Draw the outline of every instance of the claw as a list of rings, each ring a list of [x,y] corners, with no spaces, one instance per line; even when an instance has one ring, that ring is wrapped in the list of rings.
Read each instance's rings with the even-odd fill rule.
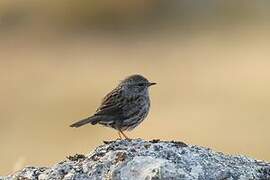
[[[123,133],[123,131],[119,130],[119,136],[121,134],[126,138],[124,139],[131,140],[128,136]]]

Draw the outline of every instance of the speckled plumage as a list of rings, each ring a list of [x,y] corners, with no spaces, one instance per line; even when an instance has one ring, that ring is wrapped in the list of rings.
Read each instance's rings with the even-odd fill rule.
[[[109,93],[105,96],[100,106],[96,111],[96,113],[92,116],[77,122],[71,125],[71,127],[79,127],[86,124],[90,123],[94,125],[95,124],[99,124],[113,128],[121,132],[124,131],[133,129],[141,123],[146,117],[149,111],[150,107],[150,101],[149,94],[148,90],[150,86],[156,83],[150,83],[146,78],[141,75],[132,75],[121,81],[119,85]]]

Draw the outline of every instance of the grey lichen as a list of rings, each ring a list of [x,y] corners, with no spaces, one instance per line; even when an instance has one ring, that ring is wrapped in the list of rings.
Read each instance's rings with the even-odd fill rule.
[[[6,177],[0,177],[0,179],[34,179],[38,180],[53,179],[76,180],[86,180],[90,179],[97,180],[109,179],[118,180],[153,180],[166,179],[192,180],[196,179],[203,180],[244,180],[251,179],[270,180],[270,164],[263,161],[259,161],[243,156],[237,156],[225,155],[207,148],[196,146],[187,145],[181,142],[152,140],[154,141],[147,141],[139,139],[129,141],[127,140],[119,140],[111,142],[105,142],[105,145],[101,145],[88,155],[80,155],[70,156],[65,160],[51,167],[27,167],[17,172]]]

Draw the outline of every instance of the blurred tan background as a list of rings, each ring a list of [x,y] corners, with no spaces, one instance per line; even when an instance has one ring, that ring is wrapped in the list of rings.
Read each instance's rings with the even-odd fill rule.
[[[0,175],[8,174],[27,165],[47,166],[57,162],[72,154],[79,153],[88,153],[105,140],[117,139],[117,133],[113,130],[99,126],[88,126],[78,129],[69,128],[70,124],[93,113],[106,93],[116,86],[119,81],[130,74],[139,73],[159,84],[151,89],[152,109],[146,121],[128,135],[133,138],[173,140],[210,147],[218,151],[233,154],[244,154],[259,159],[270,160],[270,134],[269,130],[270,120],[270,20],[270,1],[214,1],[208,0],[200,2],[193,0],[170,1],[154,0],[144,1],[140,0],[128,1],[113,0],[103,1],[63,0],[59,1],[4,0],[0,1],[0,92],[1,96],[0,113]]]

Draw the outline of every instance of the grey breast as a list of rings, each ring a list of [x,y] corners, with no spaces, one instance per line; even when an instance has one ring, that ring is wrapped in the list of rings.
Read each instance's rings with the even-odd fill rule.
[[[126,115],[127,115],[125,120],[123,120],[122,125],[122,130],[131,130],[135,128],[137,126],[145,119],[148,114],[150,106],[150,101],[148,96],[139,96],[134,102],[132,99],[132,103],[126,103],[127,106],[122,110],[126,110]]]

